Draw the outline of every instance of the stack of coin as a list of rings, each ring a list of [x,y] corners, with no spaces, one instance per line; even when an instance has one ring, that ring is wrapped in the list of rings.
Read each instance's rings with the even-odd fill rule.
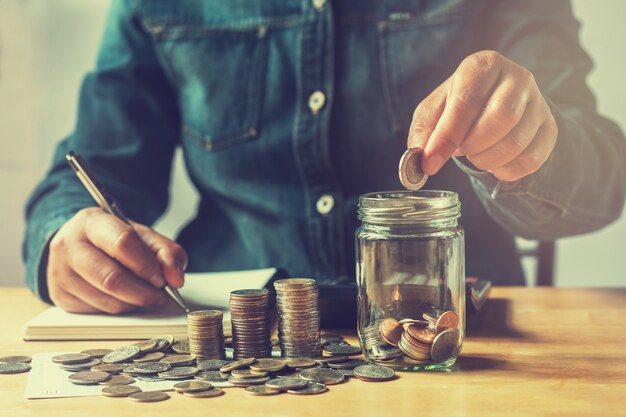
[[[230,297],[230,304],[232,331],[234,354],[234,359],[253,358],[267,358],[271,356],[272,347],[271,342],[270,315],[270,302],[269,291],[265,289],[246,289],[231,292]]]
[[[189,350],[190,354],[201,358],[212,359],[225,359],[224,339],[222,319],[224,314],[218,310],[203,310],[189,313],[187,317],[188,336]]]
[[[285,279],[276,281],[274,285],[276,292],[279,320],[279,337],[281,350],[284,357],[316,357],[321,356],[322,346],[320,336],[320,320],[318,308],[318,301],[319,293],[316,281],[312,279],[296,278],[298,279]]]

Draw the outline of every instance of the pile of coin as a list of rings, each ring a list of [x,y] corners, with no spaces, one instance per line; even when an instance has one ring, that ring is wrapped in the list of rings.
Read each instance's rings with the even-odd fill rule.
[[[312,279],[297,278],[279,280],[274,283],[279,317],[279,337],[282,356],[287,358],[298,357],[316,357],[321,356],[322,345],[320,339],[320,320],[318,306],[319,293],[316,281]]]
[[[459,322],[457,314],[453,311],[446,311],[438,314],[430,313],[425,313],[422,319],[398,319],[389,317],[375,322],[361,330],[361,337],[368,357],[373,360],[385,363],[406,362],[410,365],[427,365],[440,363],[458,356],[460,337],[458,326]]]
[[[31,369],[30,363],[32,359],[30,356],[20,355],[14,355],[10,356],[0,357],[0,375],[7,374],[15,374],[27,372]]]
[[[269,291],[265,289],[249,289],[233,291],[230,294],[230,306],[232,330],[232,341],[235,359],[252,358],[265,358],[270,357],[272,352],[270,318],[270,302]]]
[[[189,313],[187,316],[187,322],[189,346],[189,352],[198,357],[210,359],[223,359],[225,355],[224,339],[222,319],[223,321],[223,313],[219,310],[202,310]]]

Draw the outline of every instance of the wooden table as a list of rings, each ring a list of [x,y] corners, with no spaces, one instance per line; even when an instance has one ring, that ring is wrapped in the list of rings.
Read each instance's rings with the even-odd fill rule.
[[[251,397],[241,389],[228,389],[222,398],[194,399],[172,393],[172,399],[159,403],[135,403],[123,398],[88,397],[64,399],[24,400],[24,391],[28,374],[0,375],[0,416],[91,416],[114,417],[146,415],[177,416],[209,415],[222,416],[315,416],[504,416],[626,416],[626,289],[495,288],[487,305],[478,317],[472,318],[462,356],[450,372],[400,373],[398,379],[384,383],[369,383],[357,380],[331,387],[327,394],[303,397],[286,394],[269,397]],[[125,342],[25,342],[21,339],[23,323],[46,307],[23,288],[0,288],[0,356],[51,351],[74,351],[98,347],[117,347]],[[346,332],[349,340],[356,343],[354,332]]]

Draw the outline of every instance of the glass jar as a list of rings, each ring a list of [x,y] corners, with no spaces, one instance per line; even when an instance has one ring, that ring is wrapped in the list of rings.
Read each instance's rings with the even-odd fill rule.
[[[393,191],[360,195],[358,215],[362,225],[356,230],[356,273],[358,289],[358,331],[361,347],[368,361],[386,365],[399,370],[425,370],[445,368],[454,364],[461,350],[465,331],[465,303],[464,232],[458,221],[460,214],[460,202],[456,193],[445,191]]]

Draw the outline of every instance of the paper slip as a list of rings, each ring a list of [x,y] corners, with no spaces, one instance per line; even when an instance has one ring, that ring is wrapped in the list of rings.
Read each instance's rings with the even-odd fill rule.
[[[76,385],[70,382],[68,378],[73,372],[64,370],[57,364],[52,362],[51,358],[56,355],[68,352],[57,352],[53,353],[38,353],[33,355],[31,365],[32,368],[29,375],[25,393],[25,399],[60,398],[90,396],[101,396],[101,390],[106,386],[98,385]],[[169,380],[153,382],[142,380],[135,377],[135,381],[132,385],[139,387],[143,391],[172,391],[175,384],[182,381]],[[228,382],[223,383],[212,383],[213,386],[224,388],[234,386]]]

